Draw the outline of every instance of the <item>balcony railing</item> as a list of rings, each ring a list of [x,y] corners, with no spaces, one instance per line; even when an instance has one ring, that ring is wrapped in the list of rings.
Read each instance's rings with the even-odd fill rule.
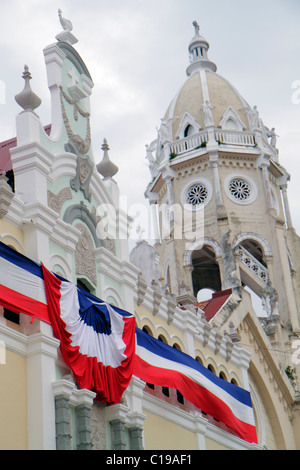
[[[255,146],[255,141],[254,134],[245,132],[235,131],[230,131],[226,130],[216,129],[215,132],[215,139],[221,144],[226,144],[242,146],[251,147]]]
[[[243,247],[239,246],[237,250],[240,258],[240,261],[256,276],[265,284],[266,284],[269,278],[268,271],[268,269],[261,263]]]
[[[184,153],[198,148],[205,147],[206,144],[208,140],[208,135],[207,131],[201,131],[201,132],[177,141],[176,141],[170,145],[170,155],[179,155]]]
[[[219,145],[230,145],[246,147],[253,147],[256,145],[255,141],[254,134],[248,132],[223,130],[221,129],[214,129],[214,136]],[[208,141],[208,132],[204,130],[198,133],[176,141],[169,145],[170,156],[174,158],[174,157],[199,148],[205,147]]]

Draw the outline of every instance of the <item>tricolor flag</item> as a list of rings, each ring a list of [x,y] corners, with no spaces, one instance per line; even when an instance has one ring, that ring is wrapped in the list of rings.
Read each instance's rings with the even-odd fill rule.
[[[136,349],[134,369],[133,374],[146,382],[179,390],[184,397],[204,412],[230,427],[243,439],[251,443],[257,443],[253,409],[249,392],[218,377],[190,356],[152,337],[136,327]]]
[[[2,306],[17,313],[22,312],[42,320],[49,323],[47,302],[45,293],[42,269],[40,264],[38,264],[1,242],[0,243],[0,302]]]
[[[36,263],[15,250],[0,242],[0,305],[17,313],[21,312],[51,324],[55,335],[60,341],[60,348],[65,361],[72,371],[77,382],[80,387],[95,391],[99,400],[110,403],[119,403],[132,375],[133,361],[135,346],[135,317],[129,313],[111,306],[72,284],[57,277],[40,264]]]
[[[60,348],[65,361],[72,371],[77,382],[80,387],[95,391],[99,400],[112,404],[119,403],[125,390],[129,384],[132,376],[135,347],[135,319],[133,315],[123,310],[114,307],[100,300],[84,290],[67,281],[63,281],[51,273],[43,265],[43,269],[49,316],[54,334],[60,341]]]
[[[191,357],[153,338],[135,327],[135,319],[133,315],[104,302],[85,291],[51,273],[43,266],[36,263],[0,242],[0,305],[16,312],[22,312],[51,324],[55,335],[60,341],[60,348],[65,361],[72,371],[79,386],[96,392],[99,400],[113,404],[120,402],[123,393],[129,384],[133,374],[146,382],[177,389],[188,400],[201,410],[230,427],[243,439],[249,442],[257,443],[252,405],[249,392],[219,378]]]

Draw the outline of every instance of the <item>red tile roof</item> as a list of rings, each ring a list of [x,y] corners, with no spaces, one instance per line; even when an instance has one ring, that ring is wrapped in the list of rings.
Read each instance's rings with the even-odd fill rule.
[[[5,172],[12,170],[12,163],[11,158],[10,149],[17,146],[17,138],[15,137],[10,139],[9,139],[0,143],[0,173]],[[51,125],[48,125],[44,127],[45,132],[49,135],[51,130]]]
[[[9,150],[17,145],[17,139],[15,136],[15,138],[4,141],[0,143],[0,173],[9,171],[12,169],[12,165],[10,152]]]
[[[217,292],[213,294],[211,299],[209,300],[200,302],[194,305],[196,306],[202,310],[203,310],[207,321],[210,321],[225,303],[232,293],[232,289],[228,289],[223,291]]]

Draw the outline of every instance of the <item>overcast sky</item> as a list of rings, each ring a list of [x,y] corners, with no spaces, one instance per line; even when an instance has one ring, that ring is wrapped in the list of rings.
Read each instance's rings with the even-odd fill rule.
[[[91,98],[94,159],[97,163],[102,157],[101,145],[104,137],[109,141],[111,159],[120,167],[116,178],[122,193],[127,195],[129,203],[143,201],[143,194],[150,177],[145,158],[145,145],[156,139],[156,129],[170,102],[186,79],[186,68],[189,64],[187,47],[194,34],[193,20],[198,20],[200,32],[210,43],[209,58],[217,64],[219,74],[231,82],[251,106],[256,105],[266,126],[275,128],[278,135],[279,161],[292,176],[288,191],[294,227],[300,233],[299,181],[300,149],[300,0],[86,0],[0,0],[0,48],[1,60],[0,89],[0,141],[15,136],[15,116],[20,110],[13,97],[22,90],[24,82],[21,78],[25,63],[29,66],[32,77],[31,84],[33,89],[43,100],[37,111],[44,125],[50,123],[50,96],[47,84],[43,48],[55,41],[55,37],[61,30],[57,10],[61,8],[64,16],[73,22],[73,33],[79,41],[75,46],[88,68],[95,84]]]

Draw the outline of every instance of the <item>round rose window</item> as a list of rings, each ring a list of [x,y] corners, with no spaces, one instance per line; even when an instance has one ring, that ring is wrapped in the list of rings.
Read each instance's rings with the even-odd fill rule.
[[[187,203],[192,205],[194,206],[202,204],[205,202],[208,196],[208,191],[205,185],[201,183],[196,183],[189,188],[186,195]]]
[[[235,178],[233,179],[232,179],[229,185],[229,190],[232,196],[240,201],[244,201],[248,199],[250,197],[251,193],[251,188],[247,181],[241,178]]]

